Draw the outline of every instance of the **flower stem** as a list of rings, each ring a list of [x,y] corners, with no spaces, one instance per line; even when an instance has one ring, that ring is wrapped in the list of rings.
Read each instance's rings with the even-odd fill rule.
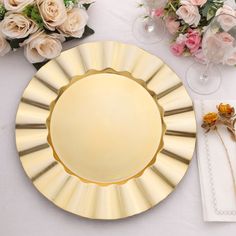
[[[221,142],[222,143],[226,153],[228,163],[230,168],[230,172],[233,180],[234,190],[235,196],[236,198],[236,181],[234,175],[234,173],[232,165],[230,158],[229,152],[220,133],[217,128],[215,130]]]
[[[203,72],[200,77],[200,78],[202,82],[207,82],[209,79],[209,71],[211,67],[211,63],[209,62],[208,62]]]
[[[176,8],[173,6],[171,2],[169,2],[170,7],[176,12]]]

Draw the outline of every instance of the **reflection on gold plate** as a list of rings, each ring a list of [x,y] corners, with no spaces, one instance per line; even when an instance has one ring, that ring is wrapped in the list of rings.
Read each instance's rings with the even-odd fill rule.
[[[194,150],[196,125],[192,102],[180,80],[172,70],[158,58],[136,47],[116,42],[96,42],[82,45],[62,53],[58,58],[49,62],[36,73],[24,92],[16,117],[16,142],[22,164],[27,174],[40,192],[60,208],[78,215],[94,219],[119,219],[140,213],[152,207],[168,196],[183,177],[187,169]]]

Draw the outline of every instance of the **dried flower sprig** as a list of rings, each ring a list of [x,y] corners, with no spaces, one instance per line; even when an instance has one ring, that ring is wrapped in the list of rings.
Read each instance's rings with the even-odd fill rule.
[[[217,130],[217,125],[219,125],[221,124],[225,126],[231,135],[231,136],[236,142],[236,131],[235,127],[236,121],[236,115],[234,107],[229,104],[220,103],[218,106],[216,106],[218,113],[214,112],[211,112],[204,115],[203,118],[202,128],[203,128],[208,132],[211,130]]]
[[[234,107],[229,104],[220,103],[217,107],[218,113],[214,112],[211,112],[204,115],[203,118],[202,129],[203,127],[206,131],[207,134],[211,130],[215,131],[221,142],[225,150],[226,156],[227,156],[227,160],[230,170],[231,175],[233,182],[235,195],[236,197],[236,180],[234,176],[234,172],[229,152],[221,135],[218,129],[218,125],[222,124],[222,125],[226,126],[226,127],[234,141],[236,141],[236,129],[235,131],[236,116]]]
[[[219,120],[219,116],[218,114],[214,112],[212,112],[205,114],[203,117],[203,121],[202,128],[203,128],[207,131],[205,132],[209,132],[211,130],[215,130],[217,126],[217,124]]]
[[[218,106],[217,107],[221,123],[225,125],[227,129],[230,133],[233,139],[236,141],[236,129],[235,131],[236,116],[234,107],[228,104],[224,104],[222,103]]]

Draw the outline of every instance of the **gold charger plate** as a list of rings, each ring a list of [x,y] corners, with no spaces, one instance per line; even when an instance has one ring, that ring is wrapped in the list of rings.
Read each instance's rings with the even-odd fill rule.
[[[154,206],[168,196],[183,177],[188,167],[193,154],[195,143],[196,122],[192,102],[179,78],[163,61],[135,46],[108,41],[84,44],[64,52],[57,58],[49,62],[37,72],[25,90],[18,109],[16,120],[16,142],[23,168],[37,189],[47,198],[62,209],[84,217],[95,219],[119,219],[140,213]]]

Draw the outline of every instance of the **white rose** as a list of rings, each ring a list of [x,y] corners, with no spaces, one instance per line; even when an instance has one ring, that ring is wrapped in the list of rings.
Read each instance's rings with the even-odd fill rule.
[[[66,8],[63,0],[37,0],[37,4],[41,15],[44,22],[48,29],[53,31],[56,27],[60,25],[66,20],[67,16]]]
[[[24,49],[24,53],[29,62],[34,63],[42,62],[46,59],[52,59],[60,55],[60,54],[62,50],[62,44],[61,44],[65,39],[64,37],[58,34],[53,34],[49,35],[43,32],[44,31],[39,31],[30,36],[30,38],[24,41],[24,43],[20,46],[25,46]]]
[[[26,6],[34,2],[34,0],[3,0],[4,5],[6,9],[6,10],[10,11],[19,12],[23,10]]]
[[[180,44],[184,43],[186,40],[186,35],[182,34],[179,34],[179,35],[176,40],[177,43]]]
[[[193,5],[188,1],[186,0],[182,0],[181,3],[182,4],[178,10],[177,9],[176,13],[179,17],[179,18],[184,20],[184,22],[190,25],[197,27],[200,21],[201,17],[199,13],[198,7]]]
[[[11,49],[10,45],[1,33],[0,34],[0,56],[4,56],[5,55],[10,51],[11,51]]]
[[[8,15],[3,19],[2,24],[2,30],[3,34],[9,38],[13,39],[17,38],[18,39],[27,37],[31,34],[37,31],[38,27],[33,21],[26,17],[18,13],[13,13]]]
[[[67,13],[67,20],[61,25],[57,28],[59,32],[63,34],[64,36],[69,37],[81,38],[84,32],[84,27],[86,26],[88,19],[88,15],[85,9],[75,8],[73,9]]]
[[[236,25],[236,13],[234,9],[228,5],[225,4],[223,7],[218,9],[216,13],[216,16],[218,16],[218,21],[223,30],[227,31],[229,30]]]

